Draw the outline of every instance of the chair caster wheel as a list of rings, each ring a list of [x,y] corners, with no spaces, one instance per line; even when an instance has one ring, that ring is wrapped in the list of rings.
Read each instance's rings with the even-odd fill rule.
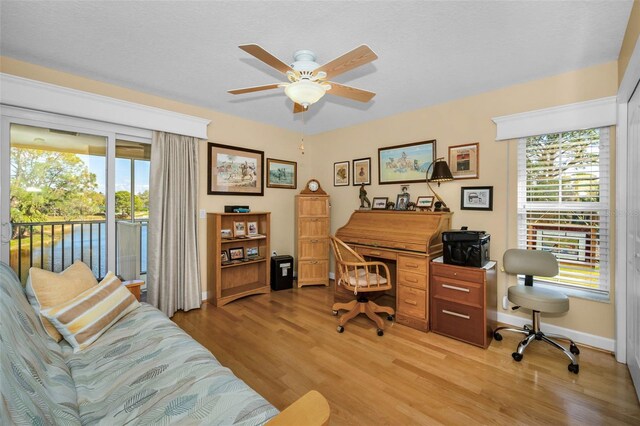
[[[579,349],[575,344],[571,344],[569,350],[570,348],[570,352],[575,355],[579,355],[580,354],[580,350]]]
[[[517,352],[513,352],[515,353],[512,353],[512,356],[515,361],[519,362],[523,359],[523,355]]]
[[[569,363],[568,368],[569,371],[575,373],[573,374],[578,374],[579,372],[579,365],[577,364],[570,364]]]
[[[338,310],[332,310],[332,314],[335,316],[339,315],[338,314]]]
[[[378,336],[382,336],[384,335],[384,331],[381,329],[377,329],[377,334]]]
[[[388,321],[393,321],[394,319],[393,315],[388,315],[387,318]]]
[[[342,326],[338,326],[337,328],[337,332],[339,333],[343,333],[344,331],[344,327]]]
[[[496,333],[495,331],[493,336],[496,341],[502,341],[503,338],[501,334],[497,332]]]

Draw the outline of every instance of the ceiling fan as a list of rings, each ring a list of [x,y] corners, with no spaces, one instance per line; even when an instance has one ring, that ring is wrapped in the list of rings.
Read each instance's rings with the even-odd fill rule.
[[[368,102],[375,96],[374,92],[363,90],[333,82],[327,80],[377,59],[377,55],[366,45],[362,45],[321,66],[315,62],[316,56],[311,50],[299,50],[294,53],[294,63],[289,66],[256,44],[239,45],[239,48],[286,75],[290,83],[276,83],[231,90],[227,92],[235,95],[278,88],[284,88],[285,93],[294,103],[293,113],[298,113],[306,110],[308,106],[318,101],[326,93],[362,102]]]

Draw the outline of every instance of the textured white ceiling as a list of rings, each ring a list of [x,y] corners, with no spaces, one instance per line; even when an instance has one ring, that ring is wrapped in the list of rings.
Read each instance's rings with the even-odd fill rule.
[[[368,44],[380,57],[377,61],[336,77],[335,81],[378,93],[368,105],[328,95],[305,112],[305,133],[311,134],[343,127],[503,87],[617,59],[633,0],[539,1],[308,1],[47,1],[1,1],[0,5],[0,53],[6,56],[297,131],[301,130],[301,114],[293,115],[291,101],[279,90],[236,96],[225,93],[229,89],[286,81],[284,76],[237,48],[239,44],[256,43],[289,64],[296,49],[313,49],[320,65],[361,44]]]

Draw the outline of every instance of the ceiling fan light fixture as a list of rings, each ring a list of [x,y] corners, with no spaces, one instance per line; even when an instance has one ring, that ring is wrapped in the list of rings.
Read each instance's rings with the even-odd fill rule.
[[[305,79],[292,83],[285,87],[285,93],[293,102],[301,105],[307,107],[321,99],[330,87],[316,82]]]

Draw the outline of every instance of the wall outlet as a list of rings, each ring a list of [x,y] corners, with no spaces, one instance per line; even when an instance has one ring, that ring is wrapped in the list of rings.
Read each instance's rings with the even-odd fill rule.
[[[274,249],[271,253],[272,256],[277,256],[277,253]]]
[[[200,209],[199,214],[200,219],[205,219],[206,217],[206,211],[204,209]]]

